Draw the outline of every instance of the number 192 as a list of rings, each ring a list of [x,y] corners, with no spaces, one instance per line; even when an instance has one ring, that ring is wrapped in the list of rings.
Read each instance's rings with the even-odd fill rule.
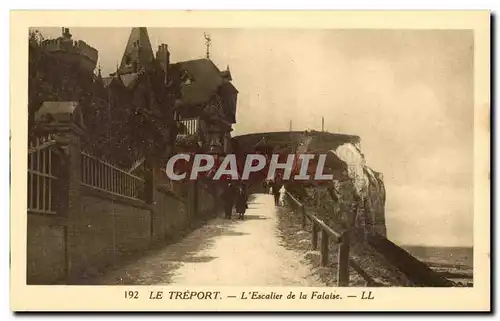
[[[125,298],[128,299],[138,299],[139,297],[139,292],[137,291],[125,291]]]

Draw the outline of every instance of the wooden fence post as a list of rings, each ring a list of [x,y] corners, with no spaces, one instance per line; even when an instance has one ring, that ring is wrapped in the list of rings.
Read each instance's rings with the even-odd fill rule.
[[[306,211],[304,205],[301,205],[302,222],[302,229],[305,229],[306,223]]]
[[[317,225],[313,220],[312,225],[312,249],[315,250],[317,249],[318,233],[318,227]]]
[[[339,246],[338,255],[338,260],[337,281],[337,286],[344,287],[349,285],[349,265],[350,237],[348,231],[343,234],[341,242]]]
[[[329,241],[329,237],[328,233],[324,230],[322,230],[321,235],[321,266],[326,266],[328,263],[328,255]]]

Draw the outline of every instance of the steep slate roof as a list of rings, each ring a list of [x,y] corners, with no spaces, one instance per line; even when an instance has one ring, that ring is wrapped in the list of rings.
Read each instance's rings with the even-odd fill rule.
[[[128,40],[120,66],[120,69],[126,70],[128,66],[130,66],[133,61],[137,62],[139,66],[143,66],[145,68],[151,67],[153,63],[154,59],[154,55],[146,27],[137,27],[132,29]]]
[[[103,85],[106,89],[110,84],[111,86],[112,80],[113,82],[113,77],[109,76],[111,77],[106,77],[102,78]]]
[[[199,59],[193,60],[176,63],[171,66],[171,70],[179,82],[185,70],[191,78],[191,83],[182,87],[182,97],[180,102],[180,106],[196,106],[208,102],[223,83],[220,71],[210,59]]]
[[[222,71],[221,74],[222,77],[227,79],[227,80],[231,81],[233,80],[231,74],[231,73],[228,65],[226,69],[227,70]]]
[[[237,94],[238,92],[238,91],[231,82],[225,82],[220,86],[219,91],[222,95],[230,94]]]
[[[120,75],[120,79],[121,79],[125,87],[130,88],[132,88],[136,83],[138,79],[138,74],[136,73],[127,73],[129,74]]]
[[[138,81],[138,77],[139,77],[137,73],[128,73],[126,74],[121,74],[117,76],[116,74],[113,74],[113,76],[106,77],[102,78],[102,80],[104,88],[108,88],[110,86],[114,83],[120,85],[118,86],[123,86],[128,89],[132,89],[137,83]]]

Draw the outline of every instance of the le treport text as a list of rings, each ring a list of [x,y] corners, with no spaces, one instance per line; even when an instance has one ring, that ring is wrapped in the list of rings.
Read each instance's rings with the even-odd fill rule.
[[[187,291],[148,291],[147,299],[152,300],[211,300],[228,299],[251,300],[283,300],[298,299],[321,300],[340,300],[345,298],[335,291],[328,292],[324,291],[313,291],[305,292],[301,291],[297,292],[290,291],[286,293],[252,291],[246,291],[242,292],[237,295],[224,295],[219,291]],[[139,291],[125,291],[125,299],[141,299]],[[370,290],[367,294],[364,290],[361,296],[353,295],[349,295],[346,297],[355,297],[361,299],[374,299]]]

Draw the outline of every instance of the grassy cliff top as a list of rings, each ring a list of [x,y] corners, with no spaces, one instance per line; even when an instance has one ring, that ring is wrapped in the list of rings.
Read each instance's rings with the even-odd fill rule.
[[[313,131],[285,131],[281,132],[267,132],[246,134],[233,137],[238,147],[244,150],[248,150],[255,147],[263,138],[267,144],[275,148],[281,149],[287,147],[291,147],[293,148],[306,138],[312,137],[312,141],[309,149],[316,151],[326,151],[337,147],[346,143],[360,143],[360,137],[358,136],[345,134]]]

